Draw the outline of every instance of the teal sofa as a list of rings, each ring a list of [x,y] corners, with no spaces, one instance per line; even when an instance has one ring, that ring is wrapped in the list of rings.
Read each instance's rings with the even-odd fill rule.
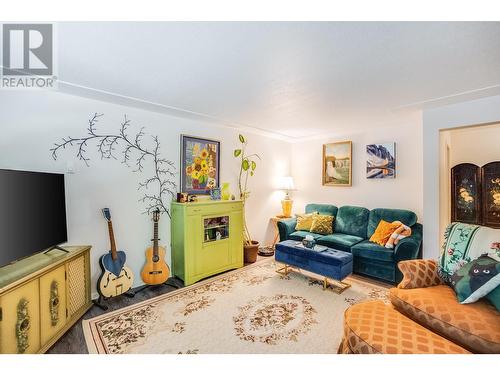
[[[421,256],[422,233],[422,225],[418,223],[416,214],[408,210],[378,208],[371,210],[363,207],[353,206],[343,206],[339,208],[333,205],[321,204],[308,204],[305,209],[305,213],[317,212],[324,215],[331,215],[335,217],[333,224],[333,235],[322,235],[304,231],[295,231],[296,218],[285,219],[278,222],[280,241],[291,240],[301,241],[307,235],[312,235],[317,243],[335,249],[353,253],[353,272],[359,274],[377,278],[396,285],[401,281],[402,275],[397,266],[398,261],[415,259]],[[412,235],[399,241],[394,249],[389,249],[369,241],[381,219],[390,222],[399,221],[412,228]]]

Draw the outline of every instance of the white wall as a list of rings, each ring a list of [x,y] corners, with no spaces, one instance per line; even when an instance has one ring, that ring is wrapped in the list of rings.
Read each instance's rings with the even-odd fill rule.
[[[92,273],[94,285],[99,273],[98,259],[109,247],[106,225],[99,210],[106,206],[111,208],[118,247],[127,251],[128,263],[136,274],[135,285],[141,285],[139,273],[144,261],[143,251],[150,243],[152,228],[150,219],[142,213],[144,205],[138,201],[141,195],[137,190],[139,181],[148,176],[147,171],[142,174],[135,173],[117,160],[101,160],[94,145],[89,146],[90,168],[76,160],[76,148],[68,149],[60,154],[58,160],[54,162],[48,149],[63,136],[82,136],[86,134],[87,121],[94,112],[103,113],[103,117],[99,120],[98,129],[103,132],[117,132],[125,114],[132,120],[131,133],[144,125],[147,133],[159,136],[163,156],[179,165],[180,153],[180,133],[221,140],[221,181],[229,181],[233,192],[237,197],[236,184],[238,165],[231,152],[237,145],[238,132],[232,129],[198,121],[172,117],[161,114],[55,92],[19,91],[2,91],[0,95],[0,168],[56,172],[66,172],[68,162],[72,162],[76,173],[66,175],[66,182],[69,244],[92,244]],[[245,134],[249,142],[248,150],[260,154],[262,159],[249,185],[252,193],[248,206],[247,215],[250,228],[255,238],[260,241],[269,241],[272,237],[272,229],[269,224],[269,218],[281,210],[279,194],[274,188],[276,177],[289,174],[289,143],[253,134]],[[170,224],[165,215],[160,224],[162,244],[170,244]],[[170,262],[170,250],[168,245],[168,261]]]
[[[461,163],[473,163],[479,166],[482,166],[487,163],[500,160],[500,124],[483,126],[454,130],[450,130],[450,168]]]
[[[450,223],[451,213],[451,202],[450,198],[451,180],[451,135],[449,131],[442,131],[439,135],[440,139],[439,152],[439,189],[440,222],[439,220],[440,229],[439,238],[443,238],[444,233],[446,226]]]
[[[293,195],[295,212],[302,212],[306,203],[330,203],[337,206],[348,205],[357,205],[366,207],[370,209],[379,207],[408,209],[414,211],[422,222],[422,122],[420,113],[408,114],[408,115],[394,124],[385,127],[373,126],[373,130],[339,135],[322,139],[292,144],[292,174],[295,179],[297,190]],[[340,187],[322,186],[322,144],[345,140],[351,140],[353,145],[352,155],[353,161],[352,187]],[[366,179],[366,144],[396,141],[396,179]]]
[[[423,135],[424,163],[423,167],[424,199],[423,205],[425,218],[423,251],[426,258],[437,258],[439,254],[440,238],[440,185],[439,181],[440,165],[440,130],[480,124],[492,123],[500,121],[500,95],[476,100],[423,111]],[[499,150],[497,146],[494,150]]]

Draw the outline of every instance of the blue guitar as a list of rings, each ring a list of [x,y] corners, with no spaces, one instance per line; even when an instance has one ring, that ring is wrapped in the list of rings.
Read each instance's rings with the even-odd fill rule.
[[[133,286],[133,273],[129,268],[125,266],[126,258],[125,252],[116,250],[116,246],[110,212],[109,208],[105,208],[101,210],[108,224],[110,243],[111,250],[102,256],[99,261],[102,273],[98,280],[97,287],[99,294],[105,298],[114,297],[127,292]]]

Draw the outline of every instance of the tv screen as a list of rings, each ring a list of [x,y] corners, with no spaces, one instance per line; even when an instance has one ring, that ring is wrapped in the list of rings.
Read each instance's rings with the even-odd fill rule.
[[[67,241],[67,234],[65,200],[64,175],[59,174],[6,170],[0,170],[0,267],[19,259],[50,248]]]

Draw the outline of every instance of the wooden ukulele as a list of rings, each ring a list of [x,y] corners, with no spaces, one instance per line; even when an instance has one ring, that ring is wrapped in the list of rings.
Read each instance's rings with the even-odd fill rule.
[[[99,263],[101,267],[102,273],[97,282],[97,289],[100,295],[106,298],[113,297],[123,294],[130,290],[133,284],[133,273],[129,268],[125,266],[126,258],[125,252],[116,250],[116,247],[110,211],[108,207],[101,210],[108,223],[108,227],[111,250],[108,253],[101,256]]]
[[[141,277],[144,282],[149,285],[156,285],[165,283],[169,276],[170,270],[164,259],[166,251],[164,247],[158,245],[158,224],[160,217],[160,210],[156,209],[153,213],[154,230],[153,247],[147,248],[145,252],[146,262],[141,272]]]

